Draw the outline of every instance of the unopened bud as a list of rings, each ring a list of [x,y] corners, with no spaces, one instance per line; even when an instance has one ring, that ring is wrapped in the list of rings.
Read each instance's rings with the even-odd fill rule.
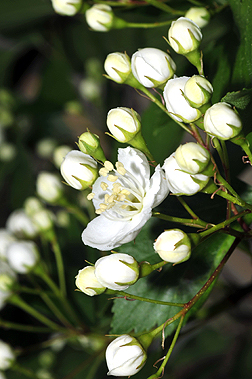
[[[153,246],[155,250],[163,260],[168,262],[175,263],[181,263],[189,259],[191,252],[191,245],[190,240],[186,233],[181,230],[177,229],[170,229],[172,230],[167,230],[160,234]]]
[[[75,283],[78,288],[83,292],[89,296],[99,295],[99,294],[103,293],[106,289],[97,279],[95,275],[95,267],[93,266],[87,266],[80,270],[79,270]]]

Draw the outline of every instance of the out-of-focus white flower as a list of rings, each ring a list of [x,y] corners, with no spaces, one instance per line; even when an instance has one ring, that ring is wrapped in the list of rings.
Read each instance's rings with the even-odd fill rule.
[[[62,163],[60,168],[61,174],[67,183],[72,187],[79,190],[83,190],[91,186],[97,178],[98,176],[97,162],[90,156],[80,151],[76,150],[72,150],[67,154]]]
[[[4,162],[8,162],[12,160],[13,160],[17,153],[15,145],[11,143],[6,142],[2,142],[0,145],[0,160]]]
[[[16,274],[12,269],[7,262],[3,261],[0,260],[0,311],[5,305],[7,300],[12,294],[12,287],[14,283],[15,283],[17,279],[17,275]]]
[[[38,176],[37,179],[36,185],[37,193],[42,199],[49,203],[54,203],[58,201],[62,196],[63,192],[63,185],[57,175],[49,172],[43,171],[41,171]]]
[[[125,143],[133,139],[138,132],[139,132],[141,128],[140,117],[138,113],[132,109],[127,108],[123,107],[119,107],[110,110],[107,115],[107,124],[108,128],[117,141]]]
[[[191,20],[195,23],[201,28],[202,28],[207,25],[210,19],[210,14],[208,10],[204,7],[192,7],[186,12],[185,17]]]
[[[184,90],[184,94],[192,107],[198,108],[205,104],[209,102],[212,96],[213,90],[213,88],[211,84],[207,79],[202,76],[198,75],[195,75],[188,79],[188,80],[185,84]]]
[[[209,180],[208,176],[201,174],[192,175],[184,172],[178,164],[175,158],[175,153],[172,153],[165,161],[163,167],[165,171],[167,183],[169,189],[173,194],[178,195],[193,195],[203,189],[207,184]]]
[[[95,275],[95,267],[93,266],[87,266],[80,270],[79,270],[75,283],[78,288],[83,292],[89,296],[99,295],[99,294],[103,293],[106,289],[97,279]]]
[[[55,149],[53,153],[53,161],[56,167],[59,169],[66,155],[72,150],[69,146],[65,145],[61,145],[56,148]]]
[[[60,14],[60,15],[71,16],[75,15],[80,9],[82,5],[82,0],[52,0],[52,5],[55,11],[56,12]]]
[[[180,263],[185,261],[190,258],[191,250],[191,245],[190,240],[187,235],[182,230],[176,229],[170,229],[172,230],[167,230],[160,234],[156,241],[155,241],[153,246],[155,250],[163,260],[168,262],[175,263]]]
[[[11,367],[15,359],[15,356],[13,351],[10,345],[2,340],[0,340],[0,370],[6,370]]]
[[[131,64],[130,59],[126,53],[114,52],[116,53],[110,53],[107,57],[104,63],[104,68],[109,78],[116,82],[120,83],[124,82],[131,72]]]
[[[31,241],[19,241],[11,243],[7,250],[7,258],[8,262],[12,269],[18,273],[22,274],[26,274],[35,266],[39,259],[39,255],[37,247],[35,243]]]
[[[7,379],[5,375],[4,376],[3,372],[0,372],[0,379]]]
[[[97,78],[88,77],[83,79],[82,79],[79,86],[79,90],[82,97],[86,100],[92,102],[98,99],[102,96],[102,90],[101,83],[100,83],[95,79]]]
[[[184,76],[183,77],[179,77],[171,79],[167,82],[163,93],[165,101],[166,107],[172,118],[178,121],[191,122],[195,121],[201,116],[201,112],[197,109],[193,108],[185,98],[183,95],[186,83],[191,78]]]
[[[96,31],[105,32],[111,29],[111,28],[113,24],[114,14],[111,7],[109,5],[101,4],[95,4],[90,8],[86,11],[85,15],[87,23],[91,29],[92,29]]]
[[[43,209],[43,205],[41,201],[37,198],[32,196],[27,198],[24,203],[24,209],[27,215],[30,217],[35,213]]]
[[[197,143],[191,142],[179,146],[175,152],[175,158],[177,163],[182,170],[190,174],[196,174],[200,173],[206,169],[210,162],[211,157],[209,151],[205,148]]]
[[[132,55],[131,62],[132,73],[137,80],[145,87],[149,88],[158,86],[164,83],[173,76],[176,69],[176,65],[170,56],[166,53],[161,50],[154,48],[143,48],[145,49],[140,49]]]
[[[102,257],[95,262],[95,269],[94,273],[97,279],[103,286],[113,290],[124,290],[137,281],[139,274],[139,270],[137,261],[131,256],[127,254],[117,253]]]
[[[57,143],[55,139],[51,138],[46,138],[39,140],[39,141],[36,146],[36,151],[39,157],[45,159],[51,159],[52,155]]]
[[[239,116],[232,108],[228,103],[223,102],[219,102],[210,107],[206,112],[204,118],[204,128],[206,132],[212,136],[223,140],[227,140],[236,136],[241,132],[242,128],[242,122]]]
[[[11,232],[6,229],[2,228],[0,230],[0,260],[5,260],[6,258],[6,254],[7,248],[9,245],[10,244],[16,240],[17,239],[13,236]]]
[[[172,22],[171,26],[168,32],[168,36],[169,42],[171,46],[177,53],[185,55],[186,54],[197,49],[199,46],[202,38],[202,34],[200,29],[198,25],[194,22],[188,18],[180,17],[180,18]]]
[[[147,358],[147,355],[145,350],[137,340],[129,335],[121,335],[121,336],[112,341],[108,346],[106,352],[106,360],[109,371],[106,375],[119,376],[131,376],[139,372],[145,363]]]
[[[150,167],[147,159],[143,153],[136,149],[127,146],[127,148],[118,150],[118,161],[115,169],[111,162],[105,162],[104,167],[100,171],[101,176],[96,181],[93,186],[93,193],[88,195],[88,199],[93,201],[96,211],[99,216],[92,220],[82,234],[83,243],[101,250],[110,250],[123,244],[132,241],[140,231],[143,226],[150,218],[152,214],[152,209],[158,205],[165,199],[168,194],[168,189],[163,170],[157,165],[154,173],[150,179]]]
[[[25,209],[17,209],[11,213],[7,220],[6,225],[7,230],[14,235],[19,238],[33,238],[37,236],[38,231],[36,227],[29,216],[28,216],[24,210]]]
[[[46,209],[41,209],[32,215],[32,220],[40,233],[43,233],[53,228],[55,218],[53,213],[50,210]]]

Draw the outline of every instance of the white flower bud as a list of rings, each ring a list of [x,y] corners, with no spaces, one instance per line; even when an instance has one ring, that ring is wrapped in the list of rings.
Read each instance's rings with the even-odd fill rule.
[[[79,190],[83,190],[87,188],[92,185],[97,178],[98,174],[97,163],[92,157],[77,150],[72,150],[67,154],[62,163],[60,168],[61,174],[67,183],[72,187]]]
[[[72,150],[69,146],[65,145],[61,145],[56,148],[53,153],[53,163],[55,164],[56,168],[60,168],[61,164],[62,164],[63,160],[68,153]]]
[[[24,209],[17,209],[11,213],[7,220],[6,225],[7,230],[19,238],[33,238],[37,236],[38,231],[36,227],[29,216],[25,213]]]
[[[6,229],[2,228],[0,230],[0,258],[1,260],[5,260],[6,258],[6,252],[9,245],[17,239]]]
[[[156,87],[164,83],[173,76],[176,69],[176,65],[170,56],[166,53],[158,49],[154,48],[146,48],[140,49],[134,53],[131,59],[131,64],[132,72],[135,78],[145,87],[149,88]]]
[[[78,146],[81,151],[85,154],[87,154],[94,158],[97,162],[98,161],[104,162],[106,159],[102,148],[100,143],[99,136],[90,132],[91,131],[87,131],[87,132],[82,133],[80,137],[79,138],[79,142]]]
[[[56,146],[56,140],[52,138],[44,138],[39,141],[36,146],[36,152],[39,157],[45,159],[50,159]]]
[[[202,76],[198,75],[195,75],[188,79],[188,80],[185,84],[184,90],[184,94],[192,107],[198,108],[207,103],[210,101],[213,92],[213,88],[211,84],[207,79]]]
[[[185,261],[190,258],[191,250],[191,245],[190,240],[186,234],[182,230],[176,229],[170,229],[172,230],[167,230],[160,234],[156,241],[155,241],[153,246],[155,250],[164,261],[174,263],[180,263]]]
[[[36,187],[38,195],[44,200],[49,203],[54,203],[58,201],[62,196],[63,192],[63,185],[56,174],[51,173],[49,172],[43,171],[41,172],[40,172],[37,178]]]
[[[52,5],[55,11],[61,15],[72,16],[76,14],[80,9],[82,5],[82,0],[52,0]]]
[[[210,161],[210,154],[208,150],[202,146],[194,142],[190,142],[179,146],[175,152],[175,159],[180,168],[184,171],[190,174],[196,174],[200,173],[206,169]]]
[[[96,261],[95,266],[95,275],[97,279],[103,286],[113,290],[124,290],[137,281],[139,274],[139,270],[137,261],[131,256],[127,254],[115,253],[110,255],[102,257]]]
[[[200,29],[198,25],[189,19],[184,17],[181,17],[175,21],[173,21],[169,30],[168,35],[169,42],[171,46],[177,53],[185,55],[186,54],[197,49],[199,46],[202,38],[202,34]]]
[[[210,14],[208,10],[204,7],[192,7],[186,12],[185,17],[191,20],[195,23],[201,28],[202,28],[207,25],[210,19]]]
[[[179,78],[170,79],[166,84],[163,94],[165,101],[166,107],[172,118],[178,121],[191,122],[195,121],[201,116],[201,112],[197,109],[193,108],[185,98],[183,94],[185,86],[187,81],[191,78],[184,76]]]
[[[17,279],[17,275],[16,274],[12,269],[7,262],[1,261],[0,270],[0,291],[3,292],[9,296],[11,293],[11,288]]]
[[[109,371],[106,375],[119,376],[130,376],[135,374],[140,371],[140,370],[146,362],[147,356],[146,352],[137,339],[128,335],[121,335],[121,336],[112,341],[108,346],[106,350],[106,360]]]
[[[104,63],[104,68],[109,78],[116,82],[121,83],[123,83],[131,72],[131,64],[130,59],[126,53],[115,52],[108,55]]]
[[[23,274],[27,274],[37,263],[39,258],[39,254],[35,243],[30,241],[18,241],[12,243],[7,250],[7,258],[8,262],[12,269],[18,273]]]
[[[236,136],[241,132],[242,128],[242,122],[238,114],[234,111],[230,105],[224,102],[219,102],[210,107],[206,112],[204,118],[204,128],[206,132],[212,136],[223,140],[227,140]]]
[[[96,31],[105,32],[111,29],[113,23],[114,15],[112,9],[109,5],[101,4],[95,4],[85,12],[86,21],[90,28]]]
[[[138,133],[141,128],[140,117],[138,113],[132,109],[127,108],[123,107],[120,107],[112,109],[108,112],[107,119],[107,125],[110,131],[115,138],[120,142],[124,143],[130,141]]]
[[[38,198],[34,197],[29,197],[25,200],[24,205],[24,209],[26,214],[30,217],[35,213],[42,209],[43,209],[43,205],[41,201]]]
[[[80,270],[79,270],[75,283],[78,288],[83,292],[89,296],[99,295],[99,294],[103,293],[106,289],[97,279],[95,275],[95,267],[93,266],[87,266]]]
[[[2,371],[9,369],[12,365],[15,359],[15,356],[11,346],[2,340],[0,340],[0,370],[4,370]]]
[[[175,153],[172,153],[165,161],[163,167],[165,171],[167,183],[169,189],[173,194],[178,195],[186,195],[190,196],[200,191],[205,187],[209,180],[208,176],[200,174],[192,175],[182,171],[175,158]]]
[[[50,210],[46,209],[41,209],[32,215],[32,219],[37,228],[40,233],[43,233],[47,231],[52,229],[54,224],[54,215]]]
[[[16,155],[17,151],[15,145],[11,143],[5,142],[5,141],[0,144],[0,160],[4,162],[8,162],[12,160],[13,160]]]

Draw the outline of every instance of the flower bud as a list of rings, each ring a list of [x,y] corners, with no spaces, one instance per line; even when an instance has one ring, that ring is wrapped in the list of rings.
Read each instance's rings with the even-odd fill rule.
[[[52,5],[55,11],[56,12],[60,14],[60,15],[71,16],[75,15],[80,9],[82,5],[82,0],[52,0]]]
[[[78,148],[85,154],[87,154],[94,158],[96,160],[104,162],[106,159],[102,148],[100,143],[99,136],[88,131],[83,133],[82,134],[79,138]]]
[[[213,88],[210,82],[202,76],[198,75],[195,75],[188,79],[188,80],[185,84],[184,90],[184,94],[186,98],[189,102],[192,107],[197,108],[198,108],[205,104],[209,102],[212,96],[213,90]]]
[[[35,243],[30,241],[18,241],[12,243],[7,250],[7,256],[8,262],[12,269],[18,273],[23,274],[27,274],[37,263],[39,258],[39,254]]]
[[[43,205],[41,201],[38,198],[34,197],[29,197],[25,200],[24,205],[24,209],[26,214],[30,217],[35,213],[43,209]]]
[[[177,229],[170,229],[172,230],[167,230],[160,234],[153,246],[155,250],[164,261],[174,263],[181,263],[189,259],[191,252],[191,245],[190,240],[186,233],[181,230]]]
[[[11,288],[16,281],[17,280],[17,276],[15,272],[12,269],[7,262],[1,261],[0,270],[0,291],[3,292],[9,296],[11,293]]]
[[[87,266],[80,270],[79,270],[75,283],[78,288],[83,292],[89,296],[99,295],[99,294],[103,293],[106,289],[97,279],[95,275],[95,267],[93,266]]]
[[[6,229],[2,228],[0,230],[0,260],[5,260],[6,258],[6,252],[8,247],[11,243],[15,241],[15,237]]]
[[[32,215],[32,220],[36,226],[39,232],[43,234],[43,233],[48,231],[52,229],[54,224],[54,215],[50,210],[46,209],[41,209]]]
[[[10,368],[15,360],[15,356],[13,351],[10,345],[6,343],[2,340],[0,340],[0,370],[6,370]]]
[[[138,264],[136,260],[131,256],[127,254],[115,253],[101,258],[96,261],[95,266],[95,275],[97,279],[103,286],[113,290],[124,290],[137,281],[139,274]]]
[[[169,189],[173,194],[178,195],[189,195],[187,196],[193,195],[198,192],[202,190],[207,184],[209,180],[208,176],[201,174],[192,175],[182,171],[175,158],[175,153],[172,153],[165,161],[163,167],[165,171],[167,183]]]
[[[56,148],[53,153],[53,162],[56,167],[56,168],[60,168],[61,164],[62,164],[63,160],[67,154],[68,153],[72,150],[69,146],[65,145],[61,145]]]
[[[145,349],[141,345],[136,338],[132,337],[129,335],[121,335],[121,336],[112,341],[108,346],[106,350],[106,360],[109,371],[106,375],[119,376],[130,376],[135,374],[140,371],[140,370],[146,362],[147,356]]]
[[[104,68],[109,78],[110,79],[118,83],[123,83],[129,75],[131,72],[131,64],[130,59],[126,53],[115,52],[108,55],[104,63]]]
[[[34,224],[29,216],[25,213],[24,209],[17,209],[11,213],[7,220],[6,225],[7,230],[14,235],[19,238],[35,238],[37,235],[38,230]]]
[[[194,142],[190,142],[179,146],[175,152],[175,159],[180,168],[187,173],[192,174],[198,174],[205,170],[209,164],[211,156],[208,150],[202,146]]]
[[[201,117],[201,112],[197,109],[193,108],[189,103],[184,96],[184,89],[187,82],[190,78],[185,76],[176,78],[169,80],[166,85],[163,93],[166,106],[168,112],[170,112],[171,117],[177,121],[183,121],[188,123],[196,120]]]
[[[40,140],[39,141],[36,146],[36,152],[39,157],[45,159],[51,159],[53,152],[56,146],[57,142],[55,139],[48,137],[50,138],[44,138]]]
[[[181,17],[175,21],[173,21],[169,30],[168,35],[169,42],[172,48],[179,54],[185,55],[188,53],[198,49],[202,38],[202,34],[200,29],[198,25],[191,20],[185,17]]]
[[[140,117],[138,113],[132,109],[127,108],[123,107],[120,107],[112,109],[108,112],[107,119],[107,125],[110,131],[117,141],[125,143],[133,139],[138,132],[139,132],[141,128]]]
[[[16,155],[17,152],[16,147],[14,144],[3,141],[0,145],[0,161],[4,162],[8,162],[12,160],[13,160]]]
[[[62,197],[63,193],[63,185],[56,174],[51,173],[49,172],[44,171],[40,172],[37,178],[36,187],[38,195],[44,200],[49,203],[56,203]]]
[[[95,4],[85,12],[86,21],[90,28],[96,31],[105,32],[111,29],[113,24],[114,14],[111,7],[109,5],[101,4]]]
[[[134,53],[131,59],[131,64],[132,72],[135,78],[145,87],[150,88],[160,86],[173,76],[176,69],[176,65],[170,56],[166,53],[158,49],[154,48],[146,48],[140,49]]]
[[[97,163],[92,157],[77,150],[71,150],[66,156],[60,168],[61,174],[67,183],[72,187],[79,190],[83,190],[87,188],[92,185],[97,178],[98,174]]]
[[[210,19],[210,14],[208,10],[204,7],[192,7],[186,12],[185,17],[191,20],[195,23],[201,28],[207,25]]]
[[[216,137],[222,140],[227,140],[232,138],[236,136],[241,132],[242,128],[242,122],[238,114],[234,111],[230,105],[224,102],[219,102],[210,107],[206,112],[204,118],[204,128],[207,133],[211,136]]]

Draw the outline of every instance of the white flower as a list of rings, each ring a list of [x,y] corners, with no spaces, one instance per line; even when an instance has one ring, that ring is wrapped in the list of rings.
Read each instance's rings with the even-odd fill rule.
[[[208,10],[204,7],[192,7],[186,12],[185,17],[188,18],[194,22],[201,28],[207,25],[210,19],[210,14]]]
[[[62,15],[72,16],[76,14],[80,9],[82,4],[82,0],[52,0],[52,5],[55,11],[56,12]]]
[[[206,112],[204,118],[204,128],[206,132],[213,136],[223,140],[227,140],[234,137],[240,133],[242,128],[242,122],[239,116],[232,108],[228,103],[223,102],[219,102],[210,107]]]
[[[7,250],[7,256],[8,262],[12,269],[18,273],[22,274],[26,274],[33,268],[38,261],[39,257],[38,251],[35,243],[31,241],[19,241],[11,243]]]
[[[153,246],[155,250],[163,260],[168,262],[175,263],[180,263],[186,260],[190,257],[191,249],[191,244],[189,239],[186,233],[181,230],[177,229],[170,229],[172,230],[167,230],[160,234],[156,241],[155,241]]]
[[[120,142],[124,143],[130,141],[139,131],[141,127],[140,118],[138,113],[132,109],[127,108],[123,107],[120,107],[112,109],[108,112],[107,119],[107,124],[108,128],[114,137]]]
[[[17,209],[11,213],[7,220],[6,225],[7,230],[19,238],[33,238],[37,236],[38,231],[36,227],[29,216],[25,213],[24,209]]]
[[[79,270],[78,274],[77,274],[75,283],[78,288],[83,292],[89,296],[92,296],[97,295],[103,293],[106,289],[97,279],[95,275],[95,267],[93,266],[87,266],[80,270]]]
[[[197,174],[203,171],[208,165],[210,161],[210,154],[208,150],[199,144],[192,142],[190,142],[179,146],[175,152],[175,157],[176,161],[182,170],[190,174]]]
[[[138,150],[130,147],[123,149],[119,149],[118,160],[115,169],[111,162],[105,162],[105,166],[102,170],[103,175],[97,179],[93,186],[93,194],[90,194],[89,199],[93,198],[93,202],[96,209],[96,213],[100,215],[90,222],[82,234],[83,243],[101,250],[110,250],[123,244],[132,241],[140,231],[143,226],[150,218],[152,214],[152,209],[158,205],[165,199],[168,194],[168,189],[164,174],[160,166],[157,166],[154,173],[150,179],[150,166],[144,154]]]
[[[190,106],[189,102],[185,98],[183,95],[185,86],[187,82],[190,78],[185,76],[168,80],[164,89],[163,93],[167,110],[170,112],[171,117],[178,121],[192,122],[198,119],[201,115],[200,111]]]
[[[145,87],[149,88],[158,86],[164,83],[173,76],[176,66],[174,62],[170,56],[166,53],[161,50],[154,48],[143,48],[145,49],[140,49],[132,55],[131,62],[132,73],[137,80]]]
[[[95,275],[98,280],[103,286],[113,290],[124,290],[137,281],[139,274],[139,270],[137,261],[131,256],[127,254],[115,253],[110,255],[102,257],[96,261],[95,266]]]
[[[135,374],[140,371],[144,364],[147,358],[146,352],[137,340],[129,335],[121,335],[121,336],[112,341],[108,346],[106,350],[106,360],[109,371],[106,375],[119,376],[130,376]]]
[[[177,53],[182,54],[186,54],[198,48],[200,44],[202,38],[202,34],[200,29],[198,25],[189,19],[184,17],[181,17],[175,21],[173,21],[169,30],[168,35],[169,42],[171,46]]]
[[[36,186],[38,195],[44,200],[50,203],[54,203],[58,201],[62,196],[63,192],[63,185],[56,174],[44,171],[41,171],[38,176],[37,179]]]
[[[173,194],[178,195],[192,195],[198,192],[205,187],[209,179],[209,177],[205,175],[200,174],[192,175],[182,171],[175,158],[175,152],[166,159],[164,163],[163,168],[165,170],[167,183],[169,189]]]
[[[126,53],[115,52],[108,55],[104,63],[104,68],[106,72],[110,79],[114,80],[115,82],[122,83],[124,82],[131,72],[131,64],[130,59]]]
[[[15,241],[15,237],[6,229],[2,228],[0,230],[0,259],[6,259],[6,252],[8,247],[11,243]]]
[[[112,9],[109,5],[101,4],[95,4],[90,8],[86,11],[85,15],[87,23],[90,27],[92,29],[96,31],[106,32],[107,31],[112,27],[114,15]]]
[[[92,185],[96,179],[98,175],[97,164],[95,160],[90,156],[80,151],[76,150],[72,150],[67,154],[62,163],[60,168],[61,174],[67,183],[72,187],[76,189],[81,190],[85,189]]]
[[[15,356],[13,351],[9,344],[8,344],[2,340],[0,340],[0,370],[6,370],[11,367],[15,359]]]

